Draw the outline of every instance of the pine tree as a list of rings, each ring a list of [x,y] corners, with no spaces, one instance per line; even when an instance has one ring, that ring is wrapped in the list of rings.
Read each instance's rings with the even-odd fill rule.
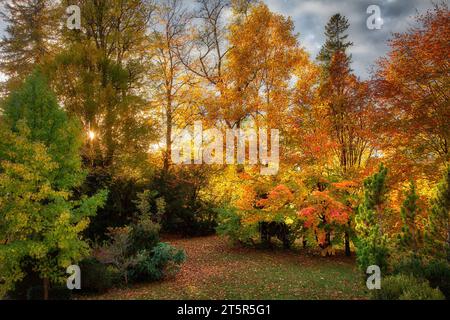
[[[432,255],[437,258],[445,258],[450,262],[450,165],[446,169],[444,176],[437,188],[437,192],[435,197],[432,201],[432,208],[429,217],[427,232],[426,234],[428,246]]]
[[[357,260],[359,266],[363,272],[366,272],[367,267],[371,265],[377,265],[384,271],[387,266],[388,249],[387,248],[387,238],[383,231],[382,221],[387,190],[386,185],[386,179],[388,171],[383,165],[380,165],[379,172],[375,173],[372,177],[367,178],[364,183],[364,200],[358,209],[357,214],[355,218],[356,222],[356,230],[358,238],[356,242]]]
[[[25,276],[24,266],[26,261],[32,264],[33,270],[38,273],[43,282],[44,298],[48,299],[49,285],[65,279],[65,271],[68,266],[78,262],[88,253],[89,246],[82,238],[80,234],[88,226],[90,217],[94,216],[98,207],[105,202],[106,192],[101,192],[92,197],[84,197],[74,200],[73,189],[79,186],[82,181],[81,162],[77,141],[80,133],[75,131],[74,127],[61,109],[39,73],[35,73],[26,82],[23,87],[11,96],[0,127],[0,243],[0,297],[15,287],[13,285]]]
[[[325,28],[326,41],[319,54],[317,58],[325,67],[329,66],[334,56],[337,52],[341,52],[346,55],[349,63],[351,59],[347,54],[346,50],[354,44],[351,42],[347,41],[348,35],[346,32],[349,27],[348,19],[344,16],[338,13],[331,17]]]
[[[399,237],[399,243],[402,249],[405,249],[412,252],[415,255],[419,250],[422,237],[421,232],[417,225],[417,218],[420,214],[420,209],[418,205],[419,197],[416,192],[416,186],[414,182],[411,182],[409,189],[406,195],[406,198],[402,206],[401,211],[401,215],[403,223],[402,231]]]
[[[52,50],[52,43],[54,43],[58,20],[57,10],[53,0],[12,0],[4,4],[4,9],[0,14],[0,19],[7,23],[6,34],[0,42],[0,71],[10,77],[6,86],[8,91],[15,88],[32,72],[36,65],[41,63],[44,59]]]

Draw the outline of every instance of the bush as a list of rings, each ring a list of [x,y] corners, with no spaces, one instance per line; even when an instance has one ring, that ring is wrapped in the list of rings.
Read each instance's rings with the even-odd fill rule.
[[[160,239],[159,233],[160,231],[160,226],[149,219],[143,219],[138,223],[132,226],[130,234],[130,239],[129,254],[134,255],[141,251],[147,250],[150,251],[159,243]]]
[[[98,248],[95,250],[96,258],[102,263],[114,267],[127,286],[128,284],[128,280],[129,270],[137,264],[138,260],[137,255],[130,254],[130,250],[132,242],[130,236],[132,228],[130,227],[124,227],[122,228],[113,228],[109,229],[110,242],[103,246]]]
[[[399,300],[444,300],[445,298],[441,291],[439,289],[435,289],[431,288],[425,281],[425,283],[421,283],[417,288],[411,289],[406,290],[400,297]]]
[[[428,280],[432,288],[437,288],[444,294],[447,299],[450,299],[450,265],[446,261],[438,260],[434,260],[426,264],[420,258],[416,257],[411,257],[406,259],[394,266],[394,274],[402,274],[414,276],[414,277]]]
[[[91,195],[96,193],[100,190],[107,189],[109,193],[104,207],[97,210],[97,214],[90,218],[91,222],[85,232],[85,236],[94,241],[103,241],[108,239],[107,232],[109,228],[121,227],[129,223],[129,219],[136,211],[136,206],[133,200],[135,200],[139,191],[143,188],[132,179],[115,177],[106,169],[101,166],[97,166],[94,168],[90,168],[85,182],[80,189],[79,193]]]
[[[81,287],[82,293],[102,293],[113,287],[119,280],[119,276],[117,271],[113,267],[103,264],[94,258],[84,259],[80,264],[81,274]]]
[[[258,226],[257,224],[251,225],[245,225],[241,223],[241,217],[237,211],[237,209],[231,208],[224,208],[220,209],[217,209],[218,215],[218,226],[216,230],[219,235],[228,237],[231,241],[247,245],[254,244],[254,238],[258,237],[259,233]]]
[[[179,271],[181,264],[187,259],[184,250],[179,250],[166,243],[159,243],[151,252],[147,251],[143,251],[138,254],[138,263],[130,269],[130,277],[135,281],[157,281],[165,278],[174,276]]]
[[[396,263],[394,263],[393,268],[393,274],[397,275],[398,274],[410,275],[415,277],[418,278],[424,278],[424,265],[422,259],[416,256],[410,256],[408,257],[403,256],[399,257],[401,258],[400,262]]]
[[[445,261],[441,261],[435,260],[430,263],[426,266],[424,271],[425,277],[430,283],[431,287],[437,288],[445,295],[446,299],[450,299],[450,265]]]
[[[208,171],[203,168],[198,168],[191,170],[177,169],[173,168],[170,172],[162,172],[156,175],[148,189],[157,191],[159,196],[163,198],[166,204],[164,213],[161,220],[161,225],[164,232],[179,234],[185,236],[203,236],[213,234],[216,226],[216,212],[210,209],[214,205],[201,198],[201,191],[206,188],[208,181]]]
[[[383,279],[382,278],[381,289],[372,291],[372,299],[375,300],[443,300],[444,298],[443,294],[437,289],[433,289],[427,282],[408,275],[398,274],[400,275],[390,276]]]

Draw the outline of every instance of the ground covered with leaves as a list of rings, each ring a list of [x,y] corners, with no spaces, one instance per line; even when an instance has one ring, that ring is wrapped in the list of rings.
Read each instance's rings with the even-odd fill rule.
[[[214,236],[190,239],[168,239],[169,243],[177,247],[186,249],[187,259],[180,272],[175,278],[153,283],[111,290],[106,294],[88,297],[90,299],[241,299],[257,300],[267,299],[367,299],[367,293],[360,274],[356,267],[354,259],[340,256],[329,258],[325,258],[301,251],[291,251],[279,249],[263,250],[235,247],[223,238]]]

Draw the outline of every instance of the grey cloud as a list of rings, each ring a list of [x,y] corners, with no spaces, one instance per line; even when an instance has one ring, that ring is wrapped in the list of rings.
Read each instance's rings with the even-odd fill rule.
[[[406,31],[413,23],[413,17],[417,11],[422,12],[433,6],[432,0],[350,0],[346,1],[332,0],[266,0],[269,7],[278,12],[292,17],[296,26],[296,31],[300,33],[300,41],[313,57],[317,55],[324,40],[324,26],[332,15],[339,12],[348,18],[351,26],[349,30],[350,40],[355,43],[351,51],[353,58],[353,63],[352,67],[357,75],[366,80],[370,75],[369,71],[378,58],[386,54],[388,50],[387,42],[393,33]],[[381,30],[369,30],[365,24],[369,15],[365,12],[370,5],[379,5],[384,24]]]

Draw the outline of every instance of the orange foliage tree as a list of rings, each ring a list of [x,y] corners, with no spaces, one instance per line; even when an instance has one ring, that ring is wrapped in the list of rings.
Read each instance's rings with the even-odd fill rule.
[[[322,249],[322,255],[334,255],[333,240],[343,234],[346,236],[351,228],[351,222],[357,202],[356,192],[358,188],[357,184],[351,181],[347,181],[339,183],[331,184],[325,191],[314,191],[306,202],[309,205],[298,212],[298,216],[302,220],[307,231],[308,239],[311,242],[316,242]]]
[[[379,111],[378,116],[379,121],[377,126],[381,138],[383,154],[390,160],[386,162],[393,172],[392,176],[401,181],[407,181],[412,175],[430,178],[433,182],[438,178],[439,168],[443,168],[450,159],[450,120],[449,95],[450,63],[448,58],[450,54],[450,13],[447,5],[435,5],[434,9],[416,17],[417,26],[410,29],[407,33],[395,34],[389,44],[391,49],[387,57],[380,60],[374,86]]]

